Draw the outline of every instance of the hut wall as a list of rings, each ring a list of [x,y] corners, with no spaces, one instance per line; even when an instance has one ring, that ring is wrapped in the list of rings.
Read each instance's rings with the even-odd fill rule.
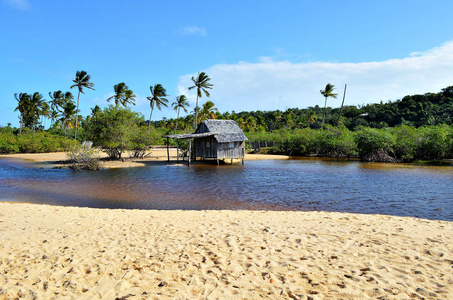
[[[194,143],[195,149],[195,154],[197,157],[208,158],[216,158],[217,150],[217,142],[214,137],[207,137],[205,138],[195,139]]]
[[[245,154],[245,149],[244,142],[231,142],[227,143],[219,143],[218,145],[217,158],[220,159],[241,158],[243,158]]]

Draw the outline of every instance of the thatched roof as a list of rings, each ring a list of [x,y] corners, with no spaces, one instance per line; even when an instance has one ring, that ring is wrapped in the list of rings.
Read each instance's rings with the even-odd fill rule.
[[[199,125],[195,133],[186,134],[166,135],[165,137],[173,138],[178,139],[201,138],[203,137],[214,136],[216,140],[220,143],[235,142],[240,142],[248,140],[241,129],[235,121],[231,120],[211,120],[202,121]]]

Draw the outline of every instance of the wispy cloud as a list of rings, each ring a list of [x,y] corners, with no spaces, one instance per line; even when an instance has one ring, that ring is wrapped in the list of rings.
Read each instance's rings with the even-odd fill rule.
[[[429,92],[438,92],[442,88],[453,85],[453,40],[439,47],[423,52],[412,53],[402,59],[394,59],[378,62],[348,63],[315,62],[295,63],[261,58],[258,63],[240,62],[236,64],[226,64],[216,65],[204,70],[212,79],[214,86],[211,93],[211,99],[221,111],[266,110],[283,109],[297,107],[302,108],[323,104],[323,98],[319,92],[328,83],[334,84],[341,96],[344,84],[348,84],[345,104],[362,104],[399,99],[409,94],[417,94]],[[185,89],[192,84],[190,79],[194,74],[179,77],[178,90],[185,92],[191,102],[196,98],[193,92]],[[342,101],[338,99],[329,100],[328,104],[334,107],[339,107]]]
[[[28,10],[32,7],[31,6],[29,2],[30,1],[24,0],[3,0],[3,2],[12,7],[16,9],[23,10]]]
[[[187,26],[181,29],[177,32],[177,34],[182,35],[197,35],[206,36],[207,34],[206,28],[199,27],[194,25],[190,26]]]

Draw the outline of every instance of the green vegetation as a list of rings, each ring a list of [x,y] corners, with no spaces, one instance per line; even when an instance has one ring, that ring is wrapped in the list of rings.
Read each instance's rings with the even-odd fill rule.
[[[322,129],[324,128],[324,124],[325,118],[327,101],[328,97],[336,98],[337,96],[337,94],[333,93],[334,87],[334,85],[332,85],[329,83],[328,83],[325,88],[324,90],[320,90],[320,92],[325,98],[325,103],[323,112],[323,116],[321,128]]]
[[[0,153],[6,154],[7,153],[40,153],[51,152],[66,151],[77,142],[60,135],[56,135],[49,132],[42,131],[34,133],[31,129],[26,128],[22,130],[22,135],[16,130],[8,126],[0,128]]]
[[[263,150],[267,153],[294,155],[312,155],[324,157],[336,157],[353,158],[357,157],[364,161],[397,162],[411,162],[421,160],[437,160],[449,158],[453,158],[453,126],[442,125],[436,126],[427,126],[418,128],[402,125],[392,128],[378,128],[361,127],[354,131],[348,130],[345,126],[335,127],[326,124],[326,129],[322,131],[308,128],[291,131],[286,129],[279,130],[269,133],[246,133],[251,145],[257,142],[267,141],[270,146]]]
[[[129,104],[135,105],[135,99],[136,95],[128,87],[124,82],[114,85],[114,96],[108,97],[107,102],[114,100],[115,106],[119,106],[121,105],[126,108],[128,103]]]
[[[86,88],[94,90],[93,85],[94,87],[94,83],[91,83],[90,80],[91,77],[84,71],[77,71],[76,73],[76,77],[73,81],[74,83],[70,88],[78,87],[77,108],[75,112],[76,113],[75,132],[74,137],[75,135],[75,139],[77,139],[78,119],[79,103],[80,93],[84,93],[83,89]]]
[[[133,151],[135,157],[142,157],[148,148],[157,140],[154,131],[144,130],[146,124],[143,116],[126,108],[122,108],[111,105],[110,106],[98,112],[87,121],[86,128],[86,133],[88,140],[93,141],[94,145],[100,147],[113,159],[122,159],[122,154],[126,151]]]
[[[440,160],[453,158],[453,85],[443,89],[438,93],[406,96],[402,99],[393,102],[344,107],[332,108],[327,106],[327,98],[336,98],[333,85],[329,83],[320,93],[324,96],[324,107],[290,108],[284,111],[219,112],[212,101],[206,101],[200,108],[197,101],[204,94],[209,97],[208,90],[213,87],[207,74],[200,72],[197,77],[192,77],[193,85],[188,89],[196,89],[197,99],[196,107],[186,116],[180,118],[180,109],[187,113],[189,105],[185,95],[179,95],[171,106],[176,112],[176,118],[151,121],[154,108],[167,107],[168,100],[166,91],[160,83],[150,87],[151,96],[146,98],[150,101],[151,112],[149,120],[128,108],[128,104],[135,105],[135,95],[124,82],[114,85],[114,95],[106,100],[115,102],[102,110],[98,105],[91,109],[92,113],[84,118],[78,115],[78,109],[70,92],[57,91],[49,94],[51,100],[47,102],[39,92],[14,94],[17,104],[15,111],[19,111],[20,129],[0,126],[0,153],[68,151],[83,141],[92,141],[94,147],[106,152],[113,159],[121,159],[127,150],[131,157],[144,157],[152,145],[165,145],[164,134],[193,132],[193,125],[205,119],[230,119],[236,121],[249,139],[248,148],[253,151],[304,156],[359,158],[364,161],[407,162]],[[72,87],[78,87],[78,99],[84,88],[93,89],[94,84],[90,82],[90,76],[84,71],[78,71]],[[51,127],[47,131],[42,124],[45,117],[51,120]],[[179,141],[179,146],[185,148],[188,141]],[[176,141],[169,140],[170,145],[176,145]],[[74,134],[75,140],[68,139]]]
[[[198,73],[197,77],[192,77],[192,80],[194,85],[188,88],[190,90],[196,88],[196,92],[197,96],[196,101],[195,112],[194,127],[196,128],[197,123],[199,119],[198,118],[199,109],[198,104],[198,99],[202,97],[202,92],[207,96],[205,97],[210,97],[210,92],[209,94],[208,89],[212,89],[213,83],[212,85],[209,81],[211,80],[205,72],[200,72],[202,73]]]
[[[155,105],[160,111],[162,106],[163,106],[167,107],[168,99],[164,97],[168,96],[166,93],[166,89],[160,84],[155,84],[154,87],[150,86],[151,97],[147,97],[147,98],[150,102],[150,106],[151,110],[150,117],[148,125],[148,129],[150,126],[152,118],[152,115]]]

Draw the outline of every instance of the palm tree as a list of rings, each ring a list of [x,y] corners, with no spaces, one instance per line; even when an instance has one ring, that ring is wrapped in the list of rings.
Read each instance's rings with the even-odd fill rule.
[[[203,120],[211,119],[215,119],[216,117],[215,111],[216,113],[218,110],[213,102],[208,100],[202,106],[202,108],[199,117],[198,123],[199,123]]]
[[[20,121],[20,135],[23,128],[26,121],[27,116],[30,109],[30,95],[26,93],[18,93],[20,94],[15,93],[14,96],[17,101],[18,101],[18,105],[15,109],[14,111],[19,111],[20,115],[19,117]]]
[[[186,113],[188,112],[187,108],[189,107],[189,104],[187,99],[185,95],[181,95],[176,97],[176,102],[174,102],[173,101],[172,106],[176,112],[177,110],[177,116],[175,130],[175,134],[176,134],[178,123],[180,109],[183,109]]]
[[[71,101],[69,101],[64,104],[62,108],[63,110],[60,115],[60,119],[57,120],[61,123],[64,131],[64,135],[66,135],[66,131],[68,127],[72,128],[77,122],[74,122],[73,118],[74,114],[78,115],[77,112],[75,104]]]
[[[32,121],[33,130],[35,131],[38,120],[41,115],[45,115],[45,110],[46,108],[44,104],[45,104],[45,99],[43,99],[43,97],[39,92],[35,92],[30,98],[30,112],[32,116],[33,122]]]
[[[101,110],[101,108],[97,105],[93,108],[91,108],[91,116],[95,117]]]
[[[337,96],[337,94],[333,93],[333,91],[335,87],[329,83],[328,83],[325,88],[324,90],[320,90],[320,92],[325,98],[325,105],[323,113],[323,117],[321,129],[323,129],[324,124],[325,120],[326,110],[327,98],[329,97],[336,98]]]
[[[209,83],[210,79],[206,73],[205,72],[201,72],[200,74],[199,72],[196,78],[192,77],[192,80],[194,84],[194,86],[189,87],[189,90],[196,88],[197,90],[197,95],[195,111],[195,122],[194,126],[196,129],[197,123],[196,123],[198,118],[198,116],[197,118],[198,110],[198,100],[199,96],[201,99],[202,95],[202,91],[207,97],[211,97],[207,89],[212,89],[213,84]]]
[[[160,111],[162,106],[163,106],[167,107],[168,99],[164,98],[168,96],[166,93],[166,89],[160,84],[155,84],[154,87],[150,86],[151,97],[147,97],[147,98],[150,102],[151,111],[150,115],[150,119],[148,125],[148,130],[149,130],[151,122],[152,115],[154,107],[154,104]]]
[[[86,72],[82,70],[83,71],[77,71],[76,73],[76,77],[73,81],[74,83],[70,88],[78,87],[78,91],[77,105],[76,114],[76,120],[78,120],[79,102],[80,93],[84,93],[82,88],[86,88],[94,90],[93,85],[94,87],[94,83],[91,83],[90,80],[91,77]],[[73,138],[77,139],[77,123],[76,121],[75,132],[75,137]]]
[[[116,85],[114,85],[114,89],[115,95],[108,98],[107,101],[109,102],[112,100],[116,101],[115,102],[115,107],[119,107],[120,104],[127,108],[127,103],[134,105],[135,105],[135,99],[136,95],[132,92],[124,82],[123,82]]]
[[[45,118],[49,118],[51,115],[50,107],[48,103],[47,102],[43,102],[42,104],[41,113],[41,122],[40,126],[44,129],[45,125]]]
[[[54,93],[49,92],[49,97],[52,99],[48,102],[50,105],[51,110],[50,114],[51,120],[51,126],[49,127],[52,127],[53,123],[56,119],[61,111],[60,109],[62,109],[65,104],[66,103],[73,100],[73,96],[71,92],[69,92],[63,93],[60,89],[59,91],[52,92]]]

